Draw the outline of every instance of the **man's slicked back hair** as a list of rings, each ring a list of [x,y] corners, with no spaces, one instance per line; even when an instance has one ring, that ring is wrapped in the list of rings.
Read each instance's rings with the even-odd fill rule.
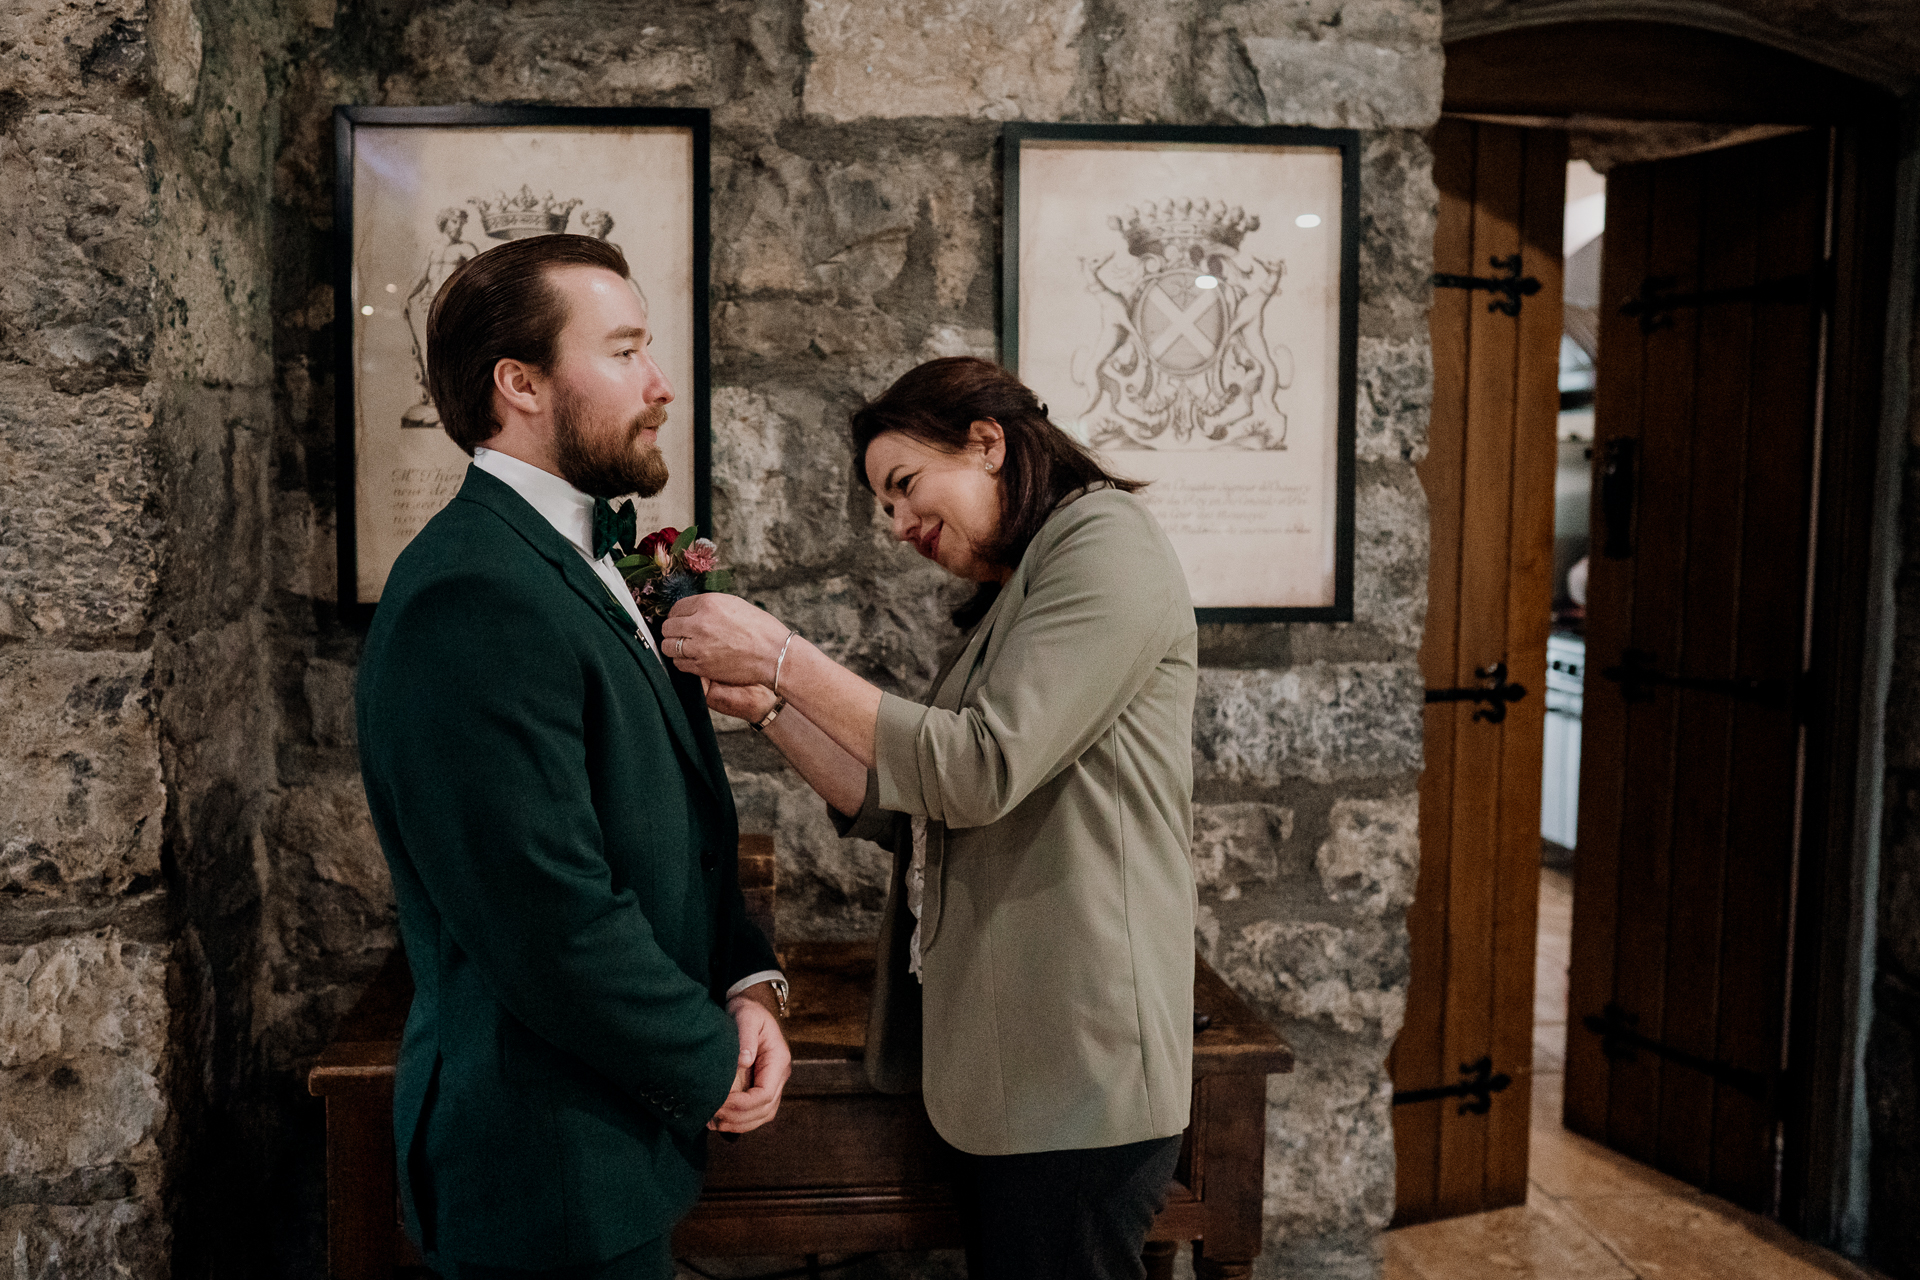
[[[439,289],[428,315],[426,364],[429,392],[448,435],[469,455],[502,428],[493,411],[493,371],[500,360],[512,359],[544,371],[552,368],[559,336],[568,318],[565,297],[552,285],[551,272],[565,266],[599,267],[630,279],[630,270],[620,247],[594,237],[561,233],[514,240],[465,260]]]

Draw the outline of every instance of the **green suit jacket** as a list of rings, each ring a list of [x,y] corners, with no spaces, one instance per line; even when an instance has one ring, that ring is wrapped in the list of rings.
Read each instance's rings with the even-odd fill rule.
[[[507,484],[472,467],[458,496],[421,531],[393,566],[360,665],[357,708],[362,769],[372,815],[392,872],[400,929],[417,988],[399,1057],[394,1119],[401,1192],[409,1232],[429,1255],[505,1267],[540,1268],[607,1260],[669,1230],[699,1195],[706,1123],[730,1091],[738,1034],[721,1001],[732,981],[775,964],[771,946],[746,916],[736,877],[736,813],[697,680],[670,672],[637,640],[631,619],[572,546]]]
[[[1116,489],[1098,489],[1070,499],[1045,523],[991,608],[936,679],[929,706],[884,696],[866,804],[842,831],[878,840],[895,852],[895,873],[884,916],[867,1062],[869,1078],[884,1091],[923,1090],[930,1120],[959,1149],[982,1156],[1108,1146],[1179,1134],[1190,1110],[1195,890],[1191,864],[1192,720],[1197,678],[1197,630],[1183,572],[1164,534],[1137,498]],[[925,884],[920,922],[923,984],[907,973],[907,940],[915,924],[903,901],[912,815],[927,818]]]

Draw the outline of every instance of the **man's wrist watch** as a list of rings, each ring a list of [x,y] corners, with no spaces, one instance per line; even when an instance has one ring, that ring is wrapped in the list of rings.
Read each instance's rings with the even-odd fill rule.
[[[769,712],[761,719],[749,722],[751,728],[757,732],[764,733],[772,724],[787,704],[785,699],[776,697],[776,700]]]
[[[777,1002],[779,1016],[784,1019],[788,1016],[789,1000],[789,983],[784,977],[775,977],[768,980]]]

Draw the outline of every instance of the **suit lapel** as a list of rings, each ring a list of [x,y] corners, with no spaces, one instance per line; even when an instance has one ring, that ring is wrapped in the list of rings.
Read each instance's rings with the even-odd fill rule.
[[[695,772],[716,797],[725,796],[724,771],[715,752],[709,751],[693,730],[680,694],[661,660],[639,638],[629,614],[575,548],[549,522],[506,483],[471,465],[457,500],[471,500],[493,511],[559,571],[564,582],[615,632],[634,659],[660,705],[664,720]]]

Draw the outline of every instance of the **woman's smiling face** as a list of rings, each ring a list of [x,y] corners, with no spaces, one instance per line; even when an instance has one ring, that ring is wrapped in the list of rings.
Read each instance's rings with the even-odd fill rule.
[[[951,454],[897,430],[880,434],[868,444],[865,462],[868,481],[891,521],[893,537],[907,543],[957,577],[978,582],[1005,581],[1011,571],[984,558],[982,551],[996,540],[1001,518],[999,471],[1004,460],[1004,435],[996,422],[974,422],[968,448]]]

